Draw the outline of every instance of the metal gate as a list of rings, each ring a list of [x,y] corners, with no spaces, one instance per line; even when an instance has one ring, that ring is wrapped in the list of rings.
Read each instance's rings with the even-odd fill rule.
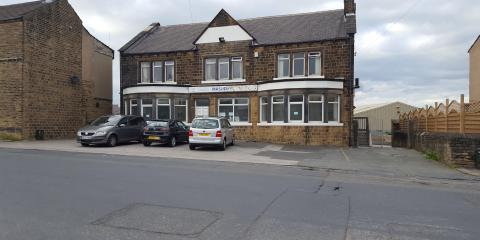
[[[369,126],[368,117],[355,117],[353,118],[354,124],[354,142],[355,146],[370,146],[370,133]]]

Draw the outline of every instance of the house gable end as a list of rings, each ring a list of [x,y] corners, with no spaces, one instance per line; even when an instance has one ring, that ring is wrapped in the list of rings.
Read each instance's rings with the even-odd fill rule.
[[[223,38],[225,42],[236,41],[249,41],[254,40],[254,37],[247,31],[229,14],[223,9],[222,9],[194,41],[194,44],[213,43],[220,42],[220,39]]]

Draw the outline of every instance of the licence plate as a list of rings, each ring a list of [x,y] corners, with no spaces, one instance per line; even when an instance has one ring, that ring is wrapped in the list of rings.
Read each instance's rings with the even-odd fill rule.
[[[204,136],[205,137],[210,136],[210,133],[199,133],[199,136]]]
[[[156,136],[150,136],[149,135],[148,140],[160,140],[160,137]]]

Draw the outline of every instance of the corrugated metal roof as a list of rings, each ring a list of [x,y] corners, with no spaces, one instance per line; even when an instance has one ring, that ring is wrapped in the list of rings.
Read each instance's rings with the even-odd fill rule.
[[[344,9],[336,10],[266,17],[238,20],[238,23],[250,34],[255,38],[256,44],[263,45],[309,42],[326,40],[344,38],[348,37],[346,30],[344,14]],[[195,46],[193,43],[196,39],[208,25],[210,23],[195,23],[193,24],[188,24],[165,26],[158,26],[147,31],[143,31],[123,47],[119,50],[129,54],[155,53],[192,50]]]
[[[409,106],[413,108],[417,108],[414,106],[413,106],[400,102],[389,102],[385,103],[381,103],[366,105],[360,106],[355,108],[354,113],[355,114],[357,114],[372,110],[384,107],[395,104],[399,104]]]

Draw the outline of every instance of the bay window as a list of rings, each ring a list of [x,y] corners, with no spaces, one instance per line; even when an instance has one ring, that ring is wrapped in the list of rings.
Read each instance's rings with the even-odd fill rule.
[[[340,96],[338,95],[336,96],[328,96],[327,99],[327,118],[328,122],[339,122],[340,116]]]
[[[303,112],[304,100],[303,95],[291,95],[293,96],[289,96],[289,103],[288,107],[289,117],[289,122],[303,122]]]
[[[138,108],[137,99],[131,99],[130,102],[130,110],[129,114],[132,115],[138,115]]]
[[[267,114],[268,108],[268,101],[267,97],[260,97],[260,122],[267,122],[268,120]]]
[[[308,108],[309,122],[322,122],[324,121],[323,116],[323,109],[324,99],[323,95],[309,95],[308,98]]]
[[[232,57],[232,79],[236,80],[239,79],[243,79],[243,61],[242,57]]]
[[[178,98],[174,99],[174,105],[175,119],[180,121],[187,122],[187,100],[182,98]]]
[[[216,80],[216,66],[217,64],[216,59],[206,59],[205,64],[205,80],[209,81],[210,80]]]
[[[165,61],[165,81],[168,82],[174,82],[174,74],[175,76],[174,69],[174,61]]]
[[[141,83],[147,83],[151,82],[151,63],[149,62],[142,62],[141,65]]]
[[[309,76],[321,76],[321,54],[318,52],[314,52],[316,53],[309,53],[308,56],[308,68]]]
[[[273,96],[272,99],[272,122],[284,122],[284,96]]]
[[[163,119],[165,120],[170,119],[170,99],[168,98],[158,98],[157,101],[157,119]]]
[[[247,98],[222,98],[218,100],[218,112],[220,117],[224,117],[228,118],[231,122],[248,122],[249,118],[249,99]]]
[[[153,63],[153,82],[164,82],[164,79],[163,62],[159,61]]]
[[[228,80],[230,77],[229,71],[230,73],[229,66],[229,58],[222,58],[218,59],[219,70],[218,74],[219,78],[219,80]]]
[[[305,54],[303,53],[294,53],[293,56],[293,76],[305,76]]]
[[[281,78],[289,77],[290,75],[290,54],[279,54],[278,57],[278,77]]]
[[[151,99],[142,99],[142,106],[141,117],[142,115],[145,120],[150,120],[152,119],[153,107],[153,100]]]

